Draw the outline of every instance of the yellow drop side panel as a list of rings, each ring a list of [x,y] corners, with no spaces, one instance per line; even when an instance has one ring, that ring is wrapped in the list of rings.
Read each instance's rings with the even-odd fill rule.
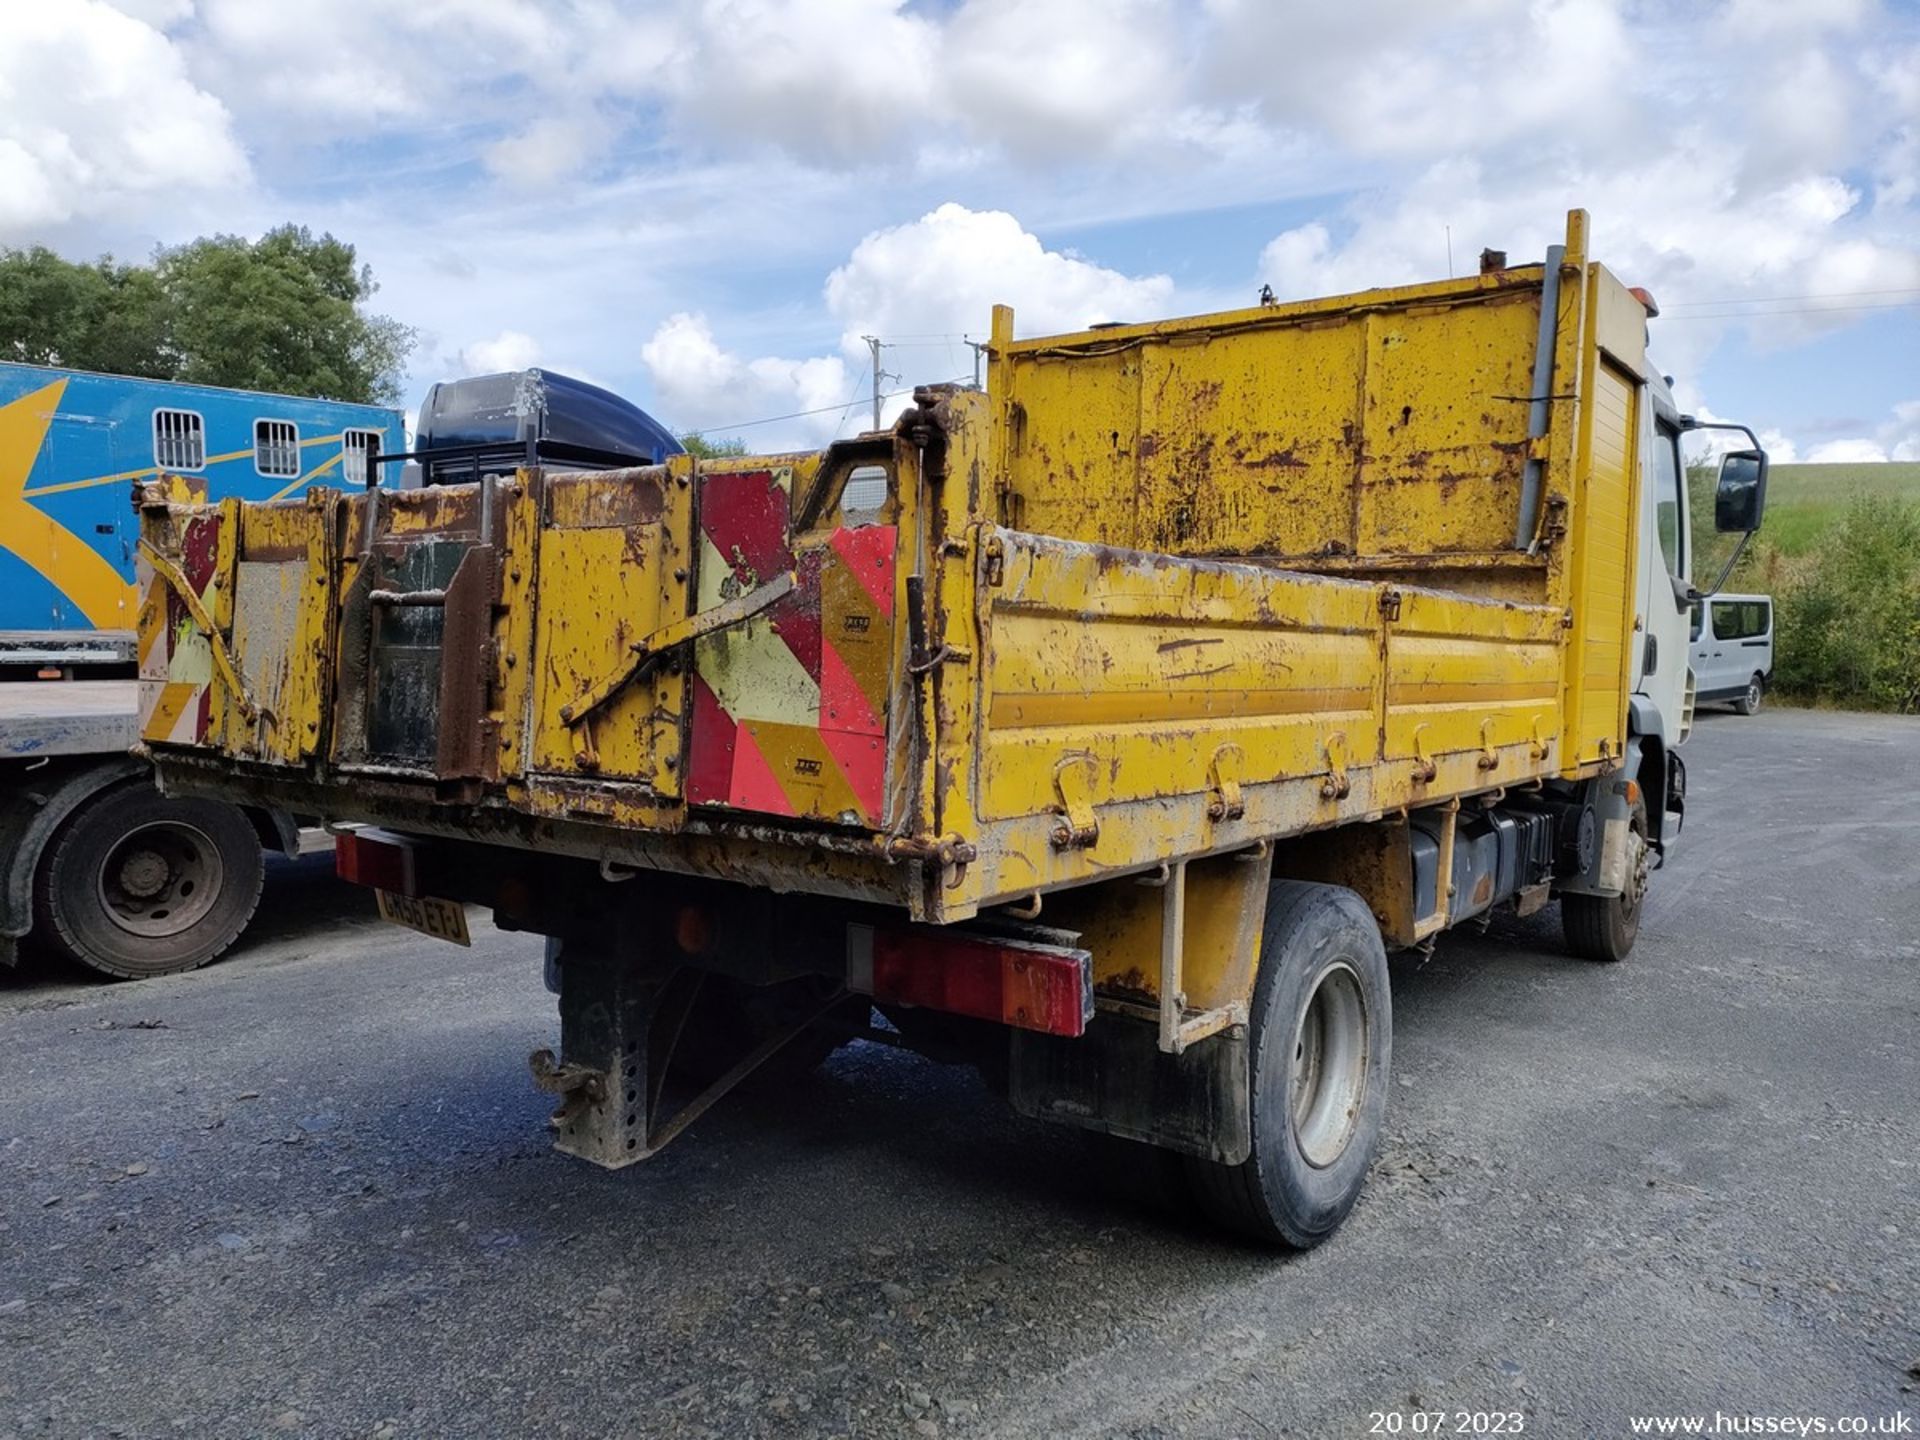
[[[1002,314],[993,382],[1006,442],[999,485],[1002,523],[1025,531],[1170,555],[1268,558],[1306,569],[1484,571],[1475,588],[1543,600],[1548,561],[1516,550],[1513,537],[1528,446],[1528,399],[1539,326],[1543,269],[1534,265],[1458,281],[1031,341],[1013,341],[1010,316]]]

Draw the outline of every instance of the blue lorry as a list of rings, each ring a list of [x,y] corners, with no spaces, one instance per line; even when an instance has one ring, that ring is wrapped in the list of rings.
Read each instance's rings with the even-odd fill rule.
[[[133,485],[160,479],[183,498],[292,499],[313,483],[358,488],[378,474],[379,458],[407,448],[402,416],[394,409],[0,362],[0,963],[12,963],[17,942],[31,932],[54,951],[108,975],[136,978],[194,968],[224,951],[252,916],[263,880],[262,846],[292,852],[298,840],[286,815],[158,794],[146,765],[128,753],[135,735],[136,688]]]

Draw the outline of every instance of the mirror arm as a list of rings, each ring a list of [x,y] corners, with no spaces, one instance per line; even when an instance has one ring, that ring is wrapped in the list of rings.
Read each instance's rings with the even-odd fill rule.
[[[1694,592],[1692,599],[1705,599],[1721,592],[1733,569],[1746,550],[1755,532],[1749,531],[1742,533],[1710,589],[1704,592]]]
[[[1754,450],[1764,451],[1764,447],[1755,433],[1749,426],[1736,422],[1703,421],[1691,415],[1679,417],[1679,427],[1683,433],[1702,430],[1719,430],[1736,431],[1745,436]]]

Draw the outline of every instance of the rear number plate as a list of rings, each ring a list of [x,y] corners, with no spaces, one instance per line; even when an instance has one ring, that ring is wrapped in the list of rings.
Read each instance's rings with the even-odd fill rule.
[[[386,920],[430,936],[466,946],[471,944],[463,907],[451,901],[435,897],[411,897],[377,889],[375,893],[380,914]]]

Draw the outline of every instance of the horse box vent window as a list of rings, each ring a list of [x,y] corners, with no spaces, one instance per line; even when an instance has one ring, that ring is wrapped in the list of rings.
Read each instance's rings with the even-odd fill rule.
[[[254,424],[254,448],[256,469],[262,476],[293,477],[300,473],[299,440],[297,426],[292,422],[259,418]]]
[[[346,429],[342,435],[343,457],[341,471],[344,483],[365,487],[372,479],[372,458],[381,452],[381,432],[368,429]]]
[[[158,409],[153,414],[154,436],[154,462],[159,469],[174,471],[200,471],[205,465],[204,421],[198,413],[183,410]]]

